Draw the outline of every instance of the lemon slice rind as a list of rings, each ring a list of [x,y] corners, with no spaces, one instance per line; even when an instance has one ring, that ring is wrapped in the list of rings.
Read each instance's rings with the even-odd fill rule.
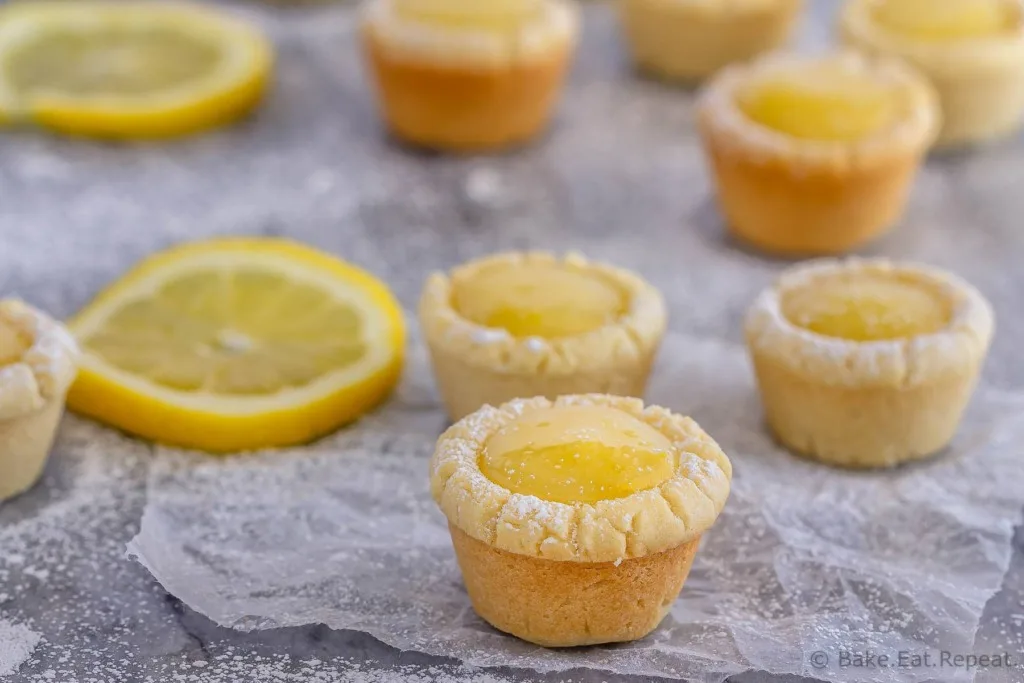
[[[199,7],[181,3],[130,4],[102,2],[74,3],[58,0],[14,4],[0,10],[0,121],[40,124],[76,134],[131,138],[163,137],[187,133],[237,118],[253,107],[263,95],[273,64],[273,49],[267,40],[258,32],[240,20]],[[66,29],[101,33],[112,28],[174,30],[190,37],[199,37],[222,51],[216,67],[200,78],[142,96],[106,95],[74,96],[40,87],[31,93],[19,93],[7,78],[8,61],[19,49],[55,31]]]
[[[385,286],[366,272],[307,247],[284,240],[236,238],[196,243],[171,249],[148,258],[108,288],[67,324],[71,332],[84,343],[79,375],[69,394],[68,405],[75,411],[152,440],[214,452],[246,450],[302,443],[323,435],[362,415],[390,393],[402,367],[406,331],[401,309]],[[316,287],[336,301],[348,304],[360,313],[366,354],[355,364],[327,373],[305,385],[262,395],[221,395],[209,392],[177,390],[120,368],[88,348],[88,340],[116,312],[131,302],[148,298],[177,277],[211,269],[226,271],[238,268],[265,269],[297,283]]]

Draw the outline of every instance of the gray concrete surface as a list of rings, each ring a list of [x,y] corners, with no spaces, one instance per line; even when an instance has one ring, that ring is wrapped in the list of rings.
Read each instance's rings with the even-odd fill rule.
[[[167,145],[116,145],[53,139],[34,132],[4,133],[0,163],[0,293],[17,293],[60,316],[70,315],[141,256],[179,240],[217,234],[284,234],[344,256],[386,277],[409,308],[427,271],[503,247],[575,247],[644,271],[669,294],[673,329],[737,340],[740,315],[755,291],[788,263],[752,255],[724,238],[692,128],[692,95],[636,78],[625,64],[609,9],[598,4],[587,9],[586,35],[557,125],[546,138],[519,152],[480,158],[449,158],[405,150],[382,135],[347,27],[336,7],[271,8],[237,5],[271,27],[280,48],[279,79],[268,102],[253,119],[229,130]],[[141,567],[125,559],[123,545],[136,532],[144,498],[146,460],[102,456],[119,468],[115,489],[97,483],[94,518],[68,518],[63,533],[48,535],[30,572],[0,545],[0,616],[30,623],[44,638],[12,681],[204,681],[479,680],[485,673],[460,670],[458,663],[394,650],[367,636],[315,627],[245,634],[222,630],[166,594]],[[922,174],[906,218],[898,229],[863,253],[914,258],[953,268],[976,283],[995,303],[1001,324],[985,381],[1010,391],[1024,390],[1024,365],[1018,358],[1024,339],[1024,225],[1024,138],[983,149],[932,159]],[[1024,651],[1024,534],[1018,529],[1014,562],[1003,591],[990,601],[979,636],[978,651]],[[59,443],[42,484],[18,500],[0,505],[0,529],[30,529],[32,521],[60,510],[73,497],[83,465],[65,456]],[[804,43],[824,44],[835,2],[816,0]],[[518,680],[628,681],[584,670],[544,678],[531,672],[498,670],[488,674]],[[718,263],[750,270],[749,282],[731,283]],[[715,296],[713,305],[693,306],[692,290],[705,287]],[[743,682],[788,680],[754,672],[735,679]],[[635,240],[636,249],[620,250],[623,241]]]

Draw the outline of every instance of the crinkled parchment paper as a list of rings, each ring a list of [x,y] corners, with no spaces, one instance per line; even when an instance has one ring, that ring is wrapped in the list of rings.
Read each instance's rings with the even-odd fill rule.
[[[1024,478],[1019,444],[1024,442],[1024,397],[981,388],[954,445],[938,459],[892,472],[861,474],[835,470],[793,457],[774,446],[761,427],[760,410],[744,350],[721,342],[673,335],[664,344],[649,399],[695,417],[720,443],[736,464],[733,492],[716,526],[706,536],[682,595],[659,630],[639,643],[572,651],[540,649],[494,631],[474,615],[461,584],[444,521],[429,497],[427,467],[435,438],[445,426],[422,349],[415,348],[397,397],[370,417],[310,448],[221,459],[162,450],[152,471],[141,530],[128,549],[174,595],[223,626],[248,630],[323,623],[333,628],[363,630],[396,647],[455,657],[473,664],[531,667],[542,671],[584,666],[617,672],[716,681],[749,668],[808,675],[831,681],[925,681],[937,673],[929,668],[866,669],[839,666],[841,651],[969,653],[984,604],[998,589],[1009,562],[1011,533],[1020,513]],[[971,680],[968,671],[943,669],[941,681]]]

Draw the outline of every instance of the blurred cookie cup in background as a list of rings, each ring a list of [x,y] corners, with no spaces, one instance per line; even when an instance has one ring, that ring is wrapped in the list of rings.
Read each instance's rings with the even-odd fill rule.
[[[363,7],[361,32],[365,56],[377,92],[381,114],[393,135],[411,145],[446,151],[483,151],[522,144],[541,134],[551,121],[576,44],[579,23],[577,7],[567,0],[368,0]]]

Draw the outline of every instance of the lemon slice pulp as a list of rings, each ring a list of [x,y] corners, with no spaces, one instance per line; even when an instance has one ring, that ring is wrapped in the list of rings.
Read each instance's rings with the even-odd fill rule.
[[[314,250],[279,240],[235,239],[204,242],[179,247],[146,260],[102,294],[69,324],[84,350],[82,369],[68,397],[69,407],[131,433],[165,443],[221,452],[301,443],[327,433],[362,414],[386,396],[398,378],[404,348],[404,326],[400,309],[384,285],[361,270]]]
[[[797,67],[790,73],[779,73],[753,82],[737,94],[737,103],[743,113],[754,121],[772,129],[798,138],[825,141],[849,141],[859,139],[883,128],[897,117],[898,96],[891,86],[880,82],[867,74],[853,73],[828,64]]]
[[[45,2],[15,3],[0,11],[0,112],[6,120],[29,120],[69,134],[119,138],[151,138],[185,134],[238,118],[256,105],[266,88],[273,55],[268,41],[251,27],[207,9],[183,4],[131,4],[92,2]]]

